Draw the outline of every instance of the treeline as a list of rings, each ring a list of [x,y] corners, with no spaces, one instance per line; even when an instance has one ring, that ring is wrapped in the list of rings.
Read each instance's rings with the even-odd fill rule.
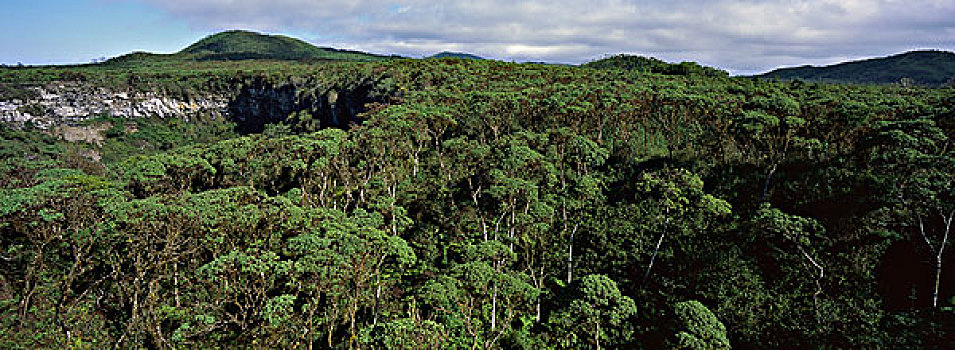
[[[141,155],[127,147],[128,158],[89,165],[58,141],[26,131],[2,130],[4,173],[13,176],[0,191],[0,346],[7,348],[514,348],[949,348],[955,332],[955,281],[950,234],[955,200],[955,96],[952,91],[770,82],[706,74],[668,75],[629,69],[598,69],[446,59],[329,66],[319,69],[361,72],[394,91],[391,102],[370,106],[362,124],[339,130],[302,122],[300,113],[257,134]],[[274,73],[274,82],[307,79],[308,74]]]

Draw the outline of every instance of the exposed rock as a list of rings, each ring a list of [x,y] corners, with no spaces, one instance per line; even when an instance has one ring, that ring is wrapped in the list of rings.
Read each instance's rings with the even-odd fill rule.
[[[84,157],[94,162],[100,162],[102,158],[101,154],[96,150],[94,149],[81,149],[77,151],[77,155]]]
[[[78,83],[62,83],[30,88],[37,92],[38,98],[26,101],[16,100],[3,101],[3,96],[0,96],[0,121],[22,125],[29,122],[42,129],[49,129],[59,125],[71,125],[92,117],[105,116],[124,118],[134,118],[153,117],[168,118],[172,117],[188,119],[201,113],[224,113],[228,104],[228,97],[221,95],[208,95],[188,101],[163,96],[154,92],[142,92],[132,93],[125,91],[114,91]],[[23,111],[25,106],[38,106],[46,111],[43,115],[34,115]]]
[[[266,124],[286,121],[298,130],[313,130],[330,127],[344,128],[354,123],[361,123],[360,114],[367,112],[367,105],[371,103],[388,103],[395,91],[376,91],[377,81],[370,78],[363,78],[348,86],[316,86],[309,82],[297,81],[275,85],[264,79],[258,79],[241,89],[228,106],[229,112],[237,123],[240,131],[248,133],[261,132]]]
[[[100,146],[105,139],[104,134],[113,125],[109,123],[99,123],[101,124],[86,126],[57,126],[54,133],[67,141],[74,142],[82,141]]]
[[[329,127],[345,128],[354,123],[360,123],[360,115],[368,110],[366,105],[372,103],[388,103],[395,91],[379,91],[376,80],[369,77],[357,78],[346,86],[326,86],[300,79],[282,83],[274,83],[265,78],[255,78],[250,81],[236,82],[237,90],[215,94],[205,94],[185,100],[167,96],[154,92],[115,91],[82,83],[59,83],[31,88],[37,97],[30,100],[4,100],[4,96],[0,95],[0,121],[20,125],[30,123],[42,129],[52,130],[59,126],[77,126],[83,121],[93,117],[106,116],[131,119],[152,117],[190,119],[199,115],[209,113],[225,116],[237,123],[238,131],[245,133],[261,132],[267,124],[287,121],[297,130],[313,130]]]

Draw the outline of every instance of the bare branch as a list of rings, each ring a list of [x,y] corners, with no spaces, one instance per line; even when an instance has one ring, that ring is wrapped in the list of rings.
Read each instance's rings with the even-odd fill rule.
[[[945,224],[945,228],[941,245],[938,251],[937,260],[941,260],[942,255],[947,243],[948,238],[950,233],[953,220],[955,217],[955,209],[948,214],[948,216],[942,215],[943,221]]]
[[[925,242],[931,250],[933,252],[938,252],[930,241],[925,232],[925,230],[923,220],[921,214],[917,214],[918,219],[919,223],[919,230],[921,235]]]

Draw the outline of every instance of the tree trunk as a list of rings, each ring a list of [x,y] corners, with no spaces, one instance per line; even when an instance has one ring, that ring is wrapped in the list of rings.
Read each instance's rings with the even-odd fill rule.
[[[940,282],[942,269],[942,262],[940,258],[936,258],[936,271],[932,303],[933,308],[938,307],[938,298]]]
[[[933,301],[933,306],[937,306],[937,301],[942,269],[942,259],[944,250],[951,231],[952,224],[955,219],[955,211],[951,211],[946,217],[943,212],[940,214],[945,225],[943,239],[938,251],[936,258],[936,277]]]
[[[667,231],[666,230],[668,226],[670,219],[669,214],[670,208],[666,206],[664,216],[665,214],[665,219],[664,224],[661,231],[660,237],[656,245],[649,264],[645,273],[643,279],[641,283],[641,287],[645,286],[647,282],[650,273],[656,257],[657,256]]]
[[[350,311],[350,317],[351,319],[349,325],[349,331],[350,335],[348,343],[350,349],[357,338],[356,335],[356,320],[355,320],[357,312],[357,297],[353,302],[352,308]]]
[[[376,284],[377,284],[376,289],[375,300],[373,308],[373,327],[377,325],[378,320],[378,316],[379,302],[381,297],[381,293],[382,287],[379,279]]]
[[[306,332],[307,350],[313,350],[315,340],[314,337],[315,332],[314,328],[317,327],[313,324],[314,316],[314,308],[310,308],[308,314],[306,324]]]
[[[653,267],[653,262],[657,259],[657,255],[660,251],[660,246],[663,245],[663,237],[665,237],[667,233],[667,227],[670,223],[670,219],[669,217],[670,213],[670,209],[667,207],[666,212],[667,217],[665,222],[663,224],[663,232],[660,232],[660,239],[657,240],[657,246],[653,250],[653,255],[650,256],[650,263],[647,267],[647,271],[643,275],[643,282],[639,283],[642,285],[647,285],[647,280],[650,276],[650,271]]]
[[[327,327],[328,331],[327,336],[327,340],[328,348],[332,348],[333,346],[333,335],[334,327],[331,321],[330,321]]]
[[[952,223],[955,218],[955,211],[951,211],[947,216],[943,212],[940,214],[945,227],[944,228],[942,240],[940,244],[937,248],[931,243],[926,232],[923,220],[921,215],[918,215],[919,227],[920,234],[929,248],[936,253],[934,258],[936,263],[935,270],[935,277],[932,300],[932,307],[934,308],[938,306],[938,298],[941,276],[943,255],[951,229]]]
[[[575,225],[574,229],[571,231],[569,239],[568,255],[567,264],[567,272],[566,283],[569,284],[572,282],[573,276],[573,259],[574,237],[576,232],[579,227],[579,224]]]
[[[496,316],[497,294],[497,287],[495,284],[494,290],[492,293],[492,300],[491,321],[491,331],[495,331],[496,329]]]
[[[532,273],[532,278],[534,279],[534,283],[535,287],[542,290],[543,288],[543,282],[545,277],[544,272],[544,268],[543,263],[539,270],[539,277],[535,277]],[[540,324],[541,320],[542,309],[541,304],[541,297],[539,294],[536,299],[535,306],[535,322]]]
[[[817,269],[818,273],[817,277],[815,279],[816,290],[813,295],[815,313],[817,324],[821,322],[821,314],[819,297],[823,294],[822,281],[825,277],[825,268],[818,262],[802,247],[798,245],[799,243],[794,241],[800,251],[810,264]]]
[[[761,201],[766,201],[768,197],[768,193],[771,182],[772,177],[776,171],[777,170],[778,162],[777,164],[773,164],[766,176],[764,183],[763,191],[762,192]]]
[[[665,231],[661,233],[652,255],[648,266],[646,270],[642,281],[642,285],[645,285],[646,283],[657,255],[664,239],[666,232]]]
[[[601,349],[600,341],[600,337],[601,329],[599,321],[597,321],[596,324],[595,341],[596,349],[599,350]]]

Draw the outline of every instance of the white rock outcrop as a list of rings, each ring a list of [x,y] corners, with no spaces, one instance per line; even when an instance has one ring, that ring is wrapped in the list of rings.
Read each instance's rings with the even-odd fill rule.
[[[117,91],[76,83],[59,83],[33,88],[39,97],[31,100],[4,100],[0,95],[0,122],[19,124],[31,123],[45,130],[60,125],[69,125],[92,117],[107,116],[123,118],[144,118],[149,117],[189,119],[200,114],[207,113],[226,114],[229,99],[225,96],[210,95],[186,100],[164,96],[154,92],[139,92]],[[43,115],[32,115],[37,111],[42,111]]]

